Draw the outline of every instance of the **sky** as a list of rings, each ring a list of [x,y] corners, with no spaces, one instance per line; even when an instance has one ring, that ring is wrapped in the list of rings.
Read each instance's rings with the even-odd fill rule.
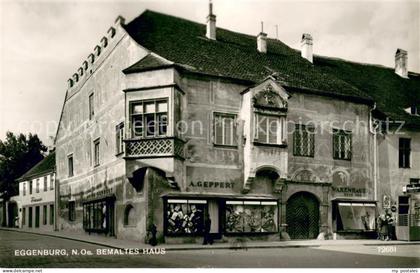
[[[59,0],[0,0],[0,139],[4,139],[7,131],[18,133],[37,133],[46,145],[52,144],[64,99],[68,78],[77,70],[119,15],[123,16],[127,23],[142,13],[145,9],[149,9],[205,23],[208,12],[208,0],[75,0],[71,1]],[[269,37],[276,38],[275,25],[278,25],[278,38],[293,48],[299,49],[301,33],[310,33],[314,40],[314,54],[341,58],[358,62],[378,64],[393,67],[396,48],[408,50],[408,66],[410,71],[420,72],[420,0],[345,1],[331,0],[327,1],[313,0],[302,1],[280,0],[213,0],[214,12],[217,17],[217,26],[239,32],[255,35],[260,31],[262,20],[264,24],[264,30]]]

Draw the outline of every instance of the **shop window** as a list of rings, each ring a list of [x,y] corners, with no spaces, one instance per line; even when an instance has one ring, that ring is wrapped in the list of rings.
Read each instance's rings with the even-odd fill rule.
[[[109,232],[108,228],[107,217],[112,218],[111,214],[110,216],[111,210],[110,203],[105,200],[99,200],[83,204],[83,226],[84,230],[88,231],[101,232]]]
[[[236,121],[235,123],[236,116],[232,114],[214,113],[214,144],[218,145],[231,146],[236,146]]]
[[[160,99],[158,100],[150,100],[132,103],[130,109],[130,116],[132,131],[132,137],[147,137],[166,136],[167,132],[168,122],[168,103],[167,99]]]
[[[74,174],[73,163],[74,165],[73,160],[73,156],[72,154],[68,156],[68,177],[72,177]]]
[[[263,233],[278,232],[277,222],[278,224],[278,210],[276,201],[226,201],[225,214],[225,232],[230,233]]]
[[[314,157],[314,127],[310,126],[306,126],[301,124],[297,124],[293,135],[294,144],[293,148],[294,154],[296,156]]]
[[[257,112],[255,122],[255,134],[256,132],[255,142],[259,143],[268,144],[282,144],[283,136],[282,138],[283,133],[282,130],[284,122],[284,118],[277,116],[266,115],[258,113]]]
[[[337,213],[336,221],[337,227],[337,231],[371,231],[375,230],[376,209],[376,205],[372,203],[362,203],[342,202],[338,202],[336,208],[335,213]]]
[[[47,205],[44,205],[43,208],[43,225],[47,225],[47,214],[48,216],[47,212],[48,214],[47,209]]]
[[[124,123],[120,123],[120,124],[116,126],[115,138],[116,142],[116,155],[123,153],[124,149],[123,137],[124,135]]]
[[[76,218],[75,201],[69,201],[68,205],[69,221],[75,221]]]
[[[348,131],[336,129],[333,129],[333,157],[334,159],[347,160],[351,160],[352,154],[352,133]]]
[[[124,225],[128,226],[132,226],[135,225],[135,211],[133,206],[129,204],[129,205],[126,206],[124,213]]]
[[[410,168],[410,162],[411,144],[411,139],[405,138],[400,138],[399,141],[399,168]]]
[[[54,205],[52,204],[50,204],[50,219],[49,224],[52,225],[54,224]]]
[[[166,233],[169,235],[201,234],[203,233],[204,225],[204,216],[207,209],[207,200],[181,200],[169,199],[167,202],[165,217],[166,215]]]

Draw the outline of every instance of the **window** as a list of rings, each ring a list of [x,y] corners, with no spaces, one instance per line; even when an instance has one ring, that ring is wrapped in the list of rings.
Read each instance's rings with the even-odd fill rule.
[[[47,182],[47,178],[45,175],[44,180],[44,191],[47,191],[48,187]]]
[[[26,209],[25,206],[22,210],[22,226],[26,225]]]
[[[336,159],[347,160],[351,160],[352,154],[352,136],[351,132],[337,129],[333,129],[333,158]]]
[[[96,200],[92,202],[84,203],[83,206],[83,226],[84,230],[88,231],[101,232],[113,232],[112,228],[113,214],[114,201],[108,199],[102,200]]]
[[[333,218],[336,223],[337,230],[348,230],[346,231],[356,230],[373,231],[375,228],[375,221],[376,205],[373,203],[366,203],[344,202],[338,202],[334,207],[333,214]]]
[[[52,225],[54,224],[54,213],[55,215],[54,209],[54,205],[52,204],[50,204],[50,219],[49,224]]]
[[[44,205],[43,208],[43,225],[47,225],[47,205]]]
[[[94,93],[91,93],[89,96],[89,119],[91,120],[94,116]]]
[[[171,235],[186,234],[202,234],[204,226],[204,216],[207,209],[207,201],[205,200],[167,199],[167,203],[165,217],[166,215],[166,230],[167,234]]]
[[[411,144],[411,139],[405,138],[400,138],[399,141],[399,168],[410,168],[410,162]]]
[[[39,193],[40,188],[39,190],[40,186],[40,179],[36,179],[36,193]]]
[[[75,221],[76,217],[75,205],[75,201],[69,201],[68,204],[68,210],[69,216],[68,214],[69,220],[70,221]]]
[[[29,183],[29,193],[31,196],[33,188],[33,183],[31,180]]]
[[[133,103],[131,105],[130,115],[132,128],[132,137],[147,137],[164,136],[167,134],[168,120],[168,103],[166,99],[162,100],[157,100],[145,101]]]
[[[235,146],[236,144],[236,121],[235,123],[236,115],[231,114],[214,113],[214,144],[218,145]]]
[[[26,194],[26,183],[22,183],[23,196],[27,195]]]
[[[115,136],[116,142],[116,155],[123,153],[124,149],[123,137],[124,135],[124,123],[120,123],[120,124],[116,126],[116,132]]]
[[[129,226],[135,225],[135,212],[133,206],[130,204],[126,206],[124,213],[124,225]]]
[[[277,116],[272,116],[260,114],[256,114],[256,142],[260,143],[271,144],[282,144],[282,129],[284,120]]]
[[[254,233],[277,232],[278,228],[277,226],[278,220],[278,216],[277,201],[238,201],[226,201],[225,222],[226,220],[225,231],[229,233]]]
[[[94,141],[94,166],[99,166],[100,162],[100,139],[98,139]]]
[[[29,207],[28,210],[29,210],[28,215],[28,227],[32,227],[33,215],[33,207]]]
[[[73,162],[73,155],[69,155],[68,158],[68,176],[71,177],[74,175]]]
[[[313,157],[314,155],[314,127],[302,125],[300,124],[296,124],[295,130],[293,136],[294,144],[293,149],[295,157],[296,156],[300,156]]]
[[[50,177],[50,190],[54,190],[54,177],[52,174]]]

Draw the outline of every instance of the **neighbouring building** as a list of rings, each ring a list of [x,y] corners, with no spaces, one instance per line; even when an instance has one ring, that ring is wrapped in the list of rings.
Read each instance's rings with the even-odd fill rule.
[[[193,242],[200,238],[207,219],[211,219],[210,233],[217,239],[228,240],[243,236],[254,239],[275,240],[323,238],[358,238],[375,236],[375,219],[383,207],[382,196],[386,195],[395,203],[410,178],[419,178],[420,117],[405,108],[419,105],[420,75],[406,71],[406,62],[396,58],[396,70],[381,66],[363,64],[313,55],[313,37],[307,33],[302,35],[302,51],[297,51],[262,32],[256,37],[218,28],[211,6],[206,25],[148,10],[127,24],[120,16],[69,81],[55,142],[56,147],[57,183],[59,187],[59,229],[145,241],[151,226],[156,225],[159,240],[169,242]],[[405,121],[403,137],[383,128],[386,120]],[[410,170],[398,166],[399,154],[410,151]],[[409,144],[400,138],[410,138]]]
[[[47,156],[33,167],[17,180],[19,184],[19,195],[12,198],[16,203],[16,207],[18,212],[18,228],[46,231],[51,231],[55,230],[56,209],[55,163],[55,152],[51,152]]]

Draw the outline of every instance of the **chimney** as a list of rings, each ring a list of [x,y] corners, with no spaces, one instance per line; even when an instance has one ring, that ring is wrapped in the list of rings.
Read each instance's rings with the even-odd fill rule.
[[[207,17],[206,38],[213,40],[216,40],[216,17],[213,13],[213,5],[212,0],[210,0],[209,5],[209,14]]]
[[[397,49],[396,53],[395,54],[395,73],[399,75],[400,77],[404,78],[408,78],[407,63],[408,60],[407,55],[408,55],[407,51],[406,51],[402,49]]]
[[[261,53],[266,53],[267,51],[267,34],[263,32],[263,22],[261,22],[261,32],[258,34],[257,39],[257,50]]]
[[[302,36],[301,45],[301,56],[306,59],[310,62],[313,63],[313,39],[311,35],[306,33],[305,32]]]

